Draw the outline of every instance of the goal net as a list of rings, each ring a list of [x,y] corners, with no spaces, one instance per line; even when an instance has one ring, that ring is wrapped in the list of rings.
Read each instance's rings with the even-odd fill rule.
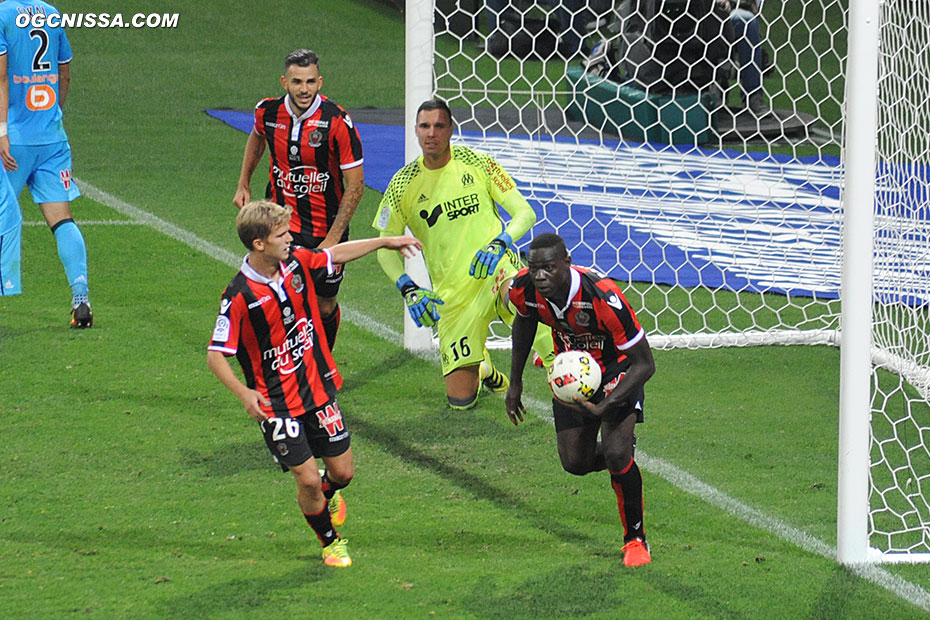
[[[793,2],[731,0],[730,12],[715,10],[715,0],[538,1],[406,0],[409,38],[412,12],[426,12],[431,44],[420,70],[433,66],[430,93],[407,94],[420,100],[436,95],[452,106],[458,130],[455,140],[491,153],[513,177],[538,214],[538,225],[516,245],[525,249],[532,235],[554,230],[566,240],[575,263],[594,266],[622,283],[655,348],[743,346],[774,344],[839,344],[843,255],[844,146],[848,0],[800,0]],[[882,3],[878,148],[875,192],[873,369],[871,451],[869,528],[864,545],[909,556],[930,551],[930,455],[923,437],[930,436],[930,341],[927,312],[930,247],[928,236],[928,115],[925,103],[930,90],[930,10],[925,3],[886,0]],[[496,328],[497,339],[506,343],[507,329]]]
[[[873,362],[870,528],[873,547],[905,557],[914,553],[926,553],[930,544],[930,383],[930,207],[930,140],[930,110],[926,104],[930,89],[930,3],[887,0],[881,7],[877,142],[878,171],[874,219],[875,303],[873,313]]]

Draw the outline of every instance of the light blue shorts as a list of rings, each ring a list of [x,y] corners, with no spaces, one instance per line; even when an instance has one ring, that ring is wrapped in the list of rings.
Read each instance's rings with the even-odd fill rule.
[[[70,202],[79,197],[80,193],[72,177],[72,160],[69,142],[60,142],[55,144],[33,146],[23,145],[11,145],[11,154],[17,161],[18,169],[7,173],[15,194],[18,198],[24,187],[28,185],[33,201],[38,204],[54,202]]]

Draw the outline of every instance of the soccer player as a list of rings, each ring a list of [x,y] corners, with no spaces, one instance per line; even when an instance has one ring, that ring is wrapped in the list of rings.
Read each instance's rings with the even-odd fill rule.
[[[513,324],[510,384],[505,400],[507,414],[515,425],[524,419],[525,409],[522,403],[522,375],[537,324],[543,323],[552,327],[556,351],[585,350],[597,360],[602,372],[602,385],[590,400],[567,403],[554,398],[552,404],[559,456],[564,469],[575,476],[608,469],[624,530],[624,564],[631,567],[651,562],[643,526],[642,476],[634,460],[635,424],[643,421],[644,384],[655,372],[654,359],[644,331],[616,282],[591,269],[573,266],[563,240],[553,232],[536,236],[529,246],[528,265],[514,279],[509,295],[517,313]]]
[[[334,102],[319,93],[323,83],[317,54],[310,50],[298,49],[286,56],[281,83],[287,93],[282,97],[265,99],[256,104],[254,125],[246,143],[238,186],[232,203],[240,209],[251,199],[250,179],[268,144],[270,154],[269,179],[265,197],[293,209],[290,230],[296,246],[326,248],[348,239],[349,223],[360,201],[364,188],[362,145],[357,131],[348,113]],[[344,274],[341,264],[335,272],[316,285],[323,324],[330,348],[334,346],[341,316],[337,296]]]
[[[423,154],[398,171],[389,183],[373,225],[383,235],[402,234],[406,225],[421,242],[433,289],[428,291],[415,283],[405,272],[401,258],[394,253],[379,251],[377,256],[383,270],[404,297],[413,320],[419,326],[436,326],[439,334],[441,363],[449,405],[454,409],[467,409],[475,405],[481,385],[494,392],[506,391],[507,377],[493,366],[485,345],[491,321],[498,316],[508,323],[514,318],[507,296],[510,280],[519,268],[519,258],[512,248],[513,241],[523,236],[536,221],[535,213],[506,171],[492,157],[465,146],[449,145],[453,130],[452,114],[445,101],[429,100],[419,106],[415,130]],[[535,349],[545,363],[550,364],[553,357],[550,330],[542,325]],[[505,227],[495,202],[512,216]]]
[[[72,52],[63,27],[47,25],[20,27],[14,22],[20,13],[52,15],[59,13],[56,8],[41,0],[20,1],[6,0],[0,4],[0,131],[0,159],[8,173],[14,195],[18,197],[27,184],[55,238],[59,256],[72,291],[71,326],[77,328],[91,328],[93,323],[88,286],[87,252],[84,237],[72,218],[70,203],[81,194],[72,178],[71,150],[62,120],[62,110],[68,94],[71,76],[70,67]]]
[[[348,567],[352,562],[345,542],[334,529],[345,521],[346,505],[340,493],[355,475],[349,435],[336,399],[343,380],[334,362],[326,339],[320,333],[322,323],[313,284],[335,273],[335,267],[383,247],[408,255],[421,244],[412,237],[375,238],[341,243],[326,249],[292,248],[289,227],[291,209],[268,201],[255,201],[242,208],[236,218],[237,233],[248,251],[240,270],[223,293],[218,316],[207,354],[207,365],[217,378],[238,397],[249,416],[258,422],[269,450],[285,471],[291,471],[297,486],[297,500],[306,520],[323,545],[322,557],[327,566]],[[229,354],[237,357],[246,383],[239,380],[226,358]],[[314,457],[321,457],[327,469],[319,471]]]

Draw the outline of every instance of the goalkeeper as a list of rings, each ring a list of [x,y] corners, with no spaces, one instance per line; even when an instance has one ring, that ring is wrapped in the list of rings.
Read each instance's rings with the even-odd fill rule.
[[[380,266],[404,297],[416,326],[436,326],[439,335],[441,363],[449,404],[454,409],[468,409],[475,405],[481,384],[493,392],[506,392],[508,378],[494,367],[485,345],[491,321],[498,317],[510,325],[514,317],[509,301],[509,282],[519,269],[519,258],[511,246],[535,224],[536,215],[507,172],[492,157],[464,146],[450,144],[453,128],[451,111],[444,101],[433,99],[420,104],[416,118],[416,134],[423,154],[396,172],[385,193],[373,225],[384,236],[393,236],[407,228],[423,243],[423,254],[432,283],[432,291],[413,281],[405,272],[403,260],[397,253],[377,251]],[[551,329],[541,324],[533,345],[547,368],[554,358]],[[505,228],[497,203],[512,216]]]

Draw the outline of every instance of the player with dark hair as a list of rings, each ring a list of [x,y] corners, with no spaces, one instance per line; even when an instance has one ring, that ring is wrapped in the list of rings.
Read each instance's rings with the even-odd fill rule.
[[[240,238],[249,251],[240,269],[222,295],[220,309],[207,354],[207,365],[220,381],[239,398],[247,413],[259,424],[269,450],[284,471],[291,471],[297,485],[297,503],[323,546],[322,556],[327,566],[349,566],[352,562],[345,542],[334,529],[345,521],[346,507],[339,490],[347,486],[355,474],[349,434],[335,397],[343,382],[325,337],[321,337],[321,319],[313,284],[334,273],[336,264],[343,264],[383,247],[409,255],[421,244],[411,236],[382,237],[341,243],[326,249],[291,248],[290,209],[265,200],[245,204],[235,220]],[[236,355],[246,381],[240,381],[225,356]],[[322,459],[326,468],[321,474],[314,456]]]
[[[0,159],[7,171],[14,196],[18,197],[27,184],[56,240],[58,252],[72,293],[70,325],[76,328],[91,328],[94,322],[89,299],[87,255],[84,237],[72,217],[70,203],[81,195],[73,179],[71,150],[62,120],[62,110],[69,91],[72,53],[64,28],[59,25],[52,27],[48,19],[40,26],[20,27],[15,24],[19,14],[60,14],[56,8],[41,0],[0,2]],[[21,227],[6,232],[7,243],[18,248]],[[4,279],[5,293],[14,292],[5,286],[13,281]]]
[[[651,562],[643,526],[642,477],[634,458],[635,424],[643,421],[644,384],[654,373],[655,365],[651,349],[633,310],[615,282],[591,269],[573,266],[562,238],[551,232],[536,237],[529,246],[528,265],[513,280],[510,297],[517,314],[513,325],[510,385],[505,398],[507,414],[515,425],[524,419],[525,409],[522,403],[522,376],[538,322],[551,326],[557,354],[569,350],[585,350],[597,360],[602,372],[602,385],[590,400],[566,403],[554,398],[552,402],[559,454],[563,468],[576,476],[608,469],[624,530],[624,564],[630,567]]]
[[[348,113],[333,101],[320,94],[323,79],[319,71],[319,58],[312,50],[298,49],[286,56],[281,83],[286,93],[283,97],[263,99],[256,105],[253,128],[246,142],[238,186],[232,203],[240,209],[251,199],[250,180],[268,144],[270,155],[269,180],[265,197],[293,209],[290,230],[296,246],[326,248],[349,239],[349,224],[364,191],[362,144],[357,131]],[[341,264],[334,273],[318,283],[316,291],[329,348],[334,346],[341,316],[337,296],[344,274]]]
[[[407,226],[423,244],[425,261],[432,283],[432,291],[419,286],[406,274],[403,262],[396,254],[379,250],[378,259],[385,273],[403,295],[412,318],[418,326],[437,326],[440,343],[440,355],[448,402],[453,409],[467,409],[475,405],[481,385],[494,392],[506,391],[506,376],[494,367],[485,345],[491,321],[498,317],[509,323],[513,316],[507,295],[510,280],[520,267],[519,259],[513,249],[513,241],[523,236],[536,221],[536,215],[507,172],[490,156],[465,146],[449,145],[453,130],[451,110],[441,99],[422,102],[417,113],[416,134],[423,154],[397,172],[388,186],[373,225],[383,235],[401,234]],[[548,329],[542,326],[535,346],[544,363],[552,365],[552,342]],[[505,227],[497,203],[512,216]]]

